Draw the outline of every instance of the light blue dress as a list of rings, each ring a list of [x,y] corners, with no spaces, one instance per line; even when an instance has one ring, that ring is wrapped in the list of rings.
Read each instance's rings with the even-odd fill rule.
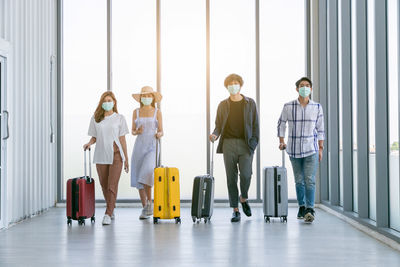
[[[139,189],[143,189],[145,184],[149,186],[153,186],[154,182],[154,169],[156,166],[156,140],[155,136],[157,132],[158,127],[157,114],[157,108],[155,108],[154,117],[139,117],[139,109],[137,109],[137,114],[135,122],[137,129],[143,125],[143,133],[137,136],[135,142],[131,159],[131,186]]]

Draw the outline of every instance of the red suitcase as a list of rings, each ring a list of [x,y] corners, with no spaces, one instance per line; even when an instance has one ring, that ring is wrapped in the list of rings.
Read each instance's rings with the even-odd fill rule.
[[[86,167],[87,169],[86,154],[85,150],[84,156],[85,172],[85,176],[71,179],[67,180],[67,211],[66,209],[67,217],[67,224],[70,225],[72,224],[72,220],[78,220],[79,225],[85,224],[85,219],[90,218],[92,223],[95,222],[95,187],[94,180],[91,174],[91,159],[90,148],[89,151],[89,176],[87,176]]]

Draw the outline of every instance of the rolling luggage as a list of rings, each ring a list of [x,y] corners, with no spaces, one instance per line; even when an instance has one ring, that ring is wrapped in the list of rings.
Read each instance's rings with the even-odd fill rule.
[[[192,202],[191,211],[192,219],[194,223],[199,220],[200,222],[203,217],[205,222],[210,221],[213,213],[214,195],[214,186],[215,186],[213,174],[214,160],[214,141],[212,144],[212,151],[211,164],[210,168],[211,170],[209,174],[201,176],[197,176],[194,178],[192,196]]]
[[[154,203],[153,220],[154,224],[158,223],[159,219],[175,219],[175,223],[181,223],[180,214],[180,196],[179,173],[179,169],[172,167],[167,167],[161,166],[161,162],[160,157],[158,154],[158,147],[161,146],[159,140],[157,140],[156,147],[156,167],[154,170]]]
[[[90,218],[92,223],[95,222],[95,186],[91,171],[91,159],[90,148],[89,150],[89,176],[87,176],[87,172],[86,151],[84,153],[85,175],[81,177],[70,179],[67,182],[67,199],[66,201],[67,207],[66,211],[67,215],[67,224],[70,225],[72,224],[72,220],[78,220],[79,225],[85,224],[85,219]]]
[[[273,167],[265,167],[263,171],[263,204],[264,218],[266,222],[270,222],[270,217],[276,217],[280,218],[282,222],[287,222],[288,210],[288,200],[287,177],[287,171],[285,167],[285,153],[282,149],[282,167],[275,166]]]

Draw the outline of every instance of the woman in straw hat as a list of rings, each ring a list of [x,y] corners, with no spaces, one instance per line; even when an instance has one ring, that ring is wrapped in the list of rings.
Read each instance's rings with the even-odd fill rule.
[[[155,104],[160,102],[162,98],[161,94],[155,91],[149,85],[142,88],[140,93],[132,95],[135,100],[140,103],[140,107],[133,112],[132,125],[132,134],[137,137],[133,149],[131,165],[131,186],[136,187],[139,191],[140,197],[143,207],[141,214],[139,218],[144,220],[153,214],[151,190],[154,183],[154,169],[156,165],[155,161],[156,157],[156,139],[160,139],[163,135],[162,118],[161,111],[157,108]]]

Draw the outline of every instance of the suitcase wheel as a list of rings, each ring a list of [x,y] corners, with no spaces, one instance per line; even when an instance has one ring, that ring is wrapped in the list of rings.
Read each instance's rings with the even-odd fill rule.
[[[264,216],[265,220],[266,223],[270,223],[270,217],[268,216]]]
[[[180,217],[176,217],[178,218],[175,218],[175,223],[178,224],[178,223],[181,224],[181,220]]]
[[[280,220],[283,224],[284,223],[286,222],[287,224],[287,216],[282,216],[281,218],[280,216]]]
[[[157,217],[153,217],[153,222],[154,224],[158,224],[158,218]]]
[[[196,223],[197,220],[196,217],[192,216],[192,219],[193,223]]]
[[[95,216],[94,216],[92,217],[91,218],[91,223],[95,223]]]
[[[70,219],[67,220],[67,224],[68,226],[72,225],[72,220]]]
[[[78,221],[78,225],[85,225],[85,220],[83,219],[79,219]]]
[[[206,224],[208,220],[207,218],[204,218],[204,223]]]

